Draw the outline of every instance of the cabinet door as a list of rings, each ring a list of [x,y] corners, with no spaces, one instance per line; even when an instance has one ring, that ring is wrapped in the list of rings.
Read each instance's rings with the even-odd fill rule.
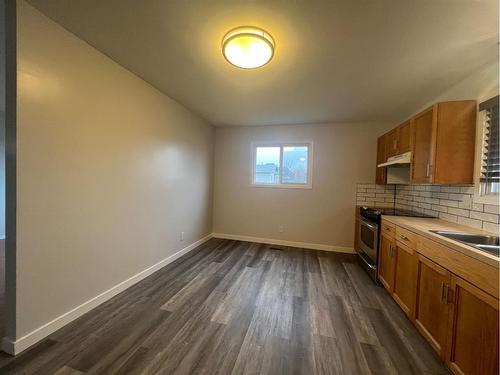
[[[447,333],[447,328],[450,306],[448,299],[449,288],[451,281],[451,273],[447,270],[421,255],[418,255],[417,300],[415,311],[415,324],[421,333],[443,360],[445,357],[445,352]]]
[[[411,139],[411,130],[410,121],[407,121],[398,127],[398,133],[397,148],[398,154],[401,154],[410,151]]]
[[[436,139],[436,146],[434,176],[434,183],[447,184],[472,184],[474,179],[474,160],[476,132],[476,101],[455,101],[453,102],[438,103],[438,115]]]
[[[354,249],[357,253],[359,250],[359,217],[357,213],[356,212],[355,221],[354,240]]]
[[[406,314],[406,315],[412,319],[414,318],[416,299],[417,269],[417,255],[415,251],[409,247],[399,242],[396,242],[396,259],[394,283],[393,294],[394,299]]]
[[[437,106],[435,106],[415,116],[412,121],[413,145],[413,150],[411,170],[411,183],[433,183],[433,161],[435,150],[437,119]]]
[[[386,235],[382,234],[380,241],[379,258],[378,277],[380,281],[387,290],[392,293],[394,284],[395,264],[395,241],[391,238]]]
[[[397,145],[397,136],[398,132],[397,128],[396,128],[385,134],[385,159],[388,159],[387,158],[398,154]]]
[[[452,276],[451,287],[454,299],[448,328],[447,363],[454,374],[480,375],[498,375],[499,371],[499,301],[471,284],[455,276]]]
[[[377,143],[377,165],[385,162],[386,161],[385,156],[385,138],[386,137],[382,136],[378,138]],[[376,183],[379,184],[386,184],[386,168],[380,168],[376,167]]]

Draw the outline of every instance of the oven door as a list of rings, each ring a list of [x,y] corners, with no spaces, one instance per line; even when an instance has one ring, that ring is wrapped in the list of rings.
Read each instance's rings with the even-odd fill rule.
[[[377,224],[365,220],[361,218],[359,222],[360,227],[359,230],[359,244],[360,248],[363,252],[371,260],[371,264],[377,266],[378,244],[378,230],[379,228]]]

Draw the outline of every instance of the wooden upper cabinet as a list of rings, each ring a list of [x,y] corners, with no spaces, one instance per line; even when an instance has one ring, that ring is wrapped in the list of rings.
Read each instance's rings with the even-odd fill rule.
[[[392,156],[398,155],[398,150],[397,146],[398,140],[398,128],[396,128],[392,130],[385,134],[385,159],[386,159]]]
[[[398,135],[397,148],[398,154],[400,154],[411,151],[411,123],[412,122],[408,121],[398,127]]]
[[[388,158],[411,151],[412,157],[410,176],[411,184],[473,184],[477,103],[472,100],[440,102],[417,114],[409,120],[388,132],[378,139],[377,165]],[[377,168],[376,182],[386,184],[386,168]]]
[[[443,360],[445,359],[445,354],[447,334],[447,326],[450,308],[449,298],[450,294],[451,274],[449,271],[425,257],[419,254],[418,257],[418,264],[417,301],[415,311],[415,323],[417,328]]]
[[[378,138],[377,143],[377,165],[385,162],[386,161],[385,156],[385,136],[382,136]],[[376,184],[386,184],[386,168],[380,168],[376,167]]]
[[[450,289],[453,302],[448,327],[447,352],[446,361],[451,371],[456,374],[479,375],[499,375],[499,301],[471,284],[453,275]]]
[[[412,152],[411,183],[462,184],[473,184],[474,153],[476,117],[476,102],[471,100],[464,101],[442,102],[436,104],[413,117],[411,123]]]
[[[453,102],[438,103],[437,111],[437,130],[434,167],[434,183],[451,184],[473,184],[476,128],[476,120],[477,106],[476,101],[459,101]]]
[[[437,123],[434,118],[438,112],[432,106],[431,108],[417,115],[412,119],[413,149],[411,168],[411,183],[432,183],[432,164],[435,148],[436,127]]]
[[[385,155],[384,162],[389,157],[401,154],[407,152],[411,150],[411,124],[410,119],[404,123],[393,129],[381,137],[385,138],[383,140],[385,147]]]

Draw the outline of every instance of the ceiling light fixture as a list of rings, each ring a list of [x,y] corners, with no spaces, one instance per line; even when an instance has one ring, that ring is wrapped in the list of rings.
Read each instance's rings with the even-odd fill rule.
[[[225,58],[228,62],[237,67],[245,69],[251,69],[260,67],[268,63],[272,58],[274,54],[275,43],[271,35],[264,30],[256,27],[245,26],[233,29],[226,34],[222,41],[222,51]]]

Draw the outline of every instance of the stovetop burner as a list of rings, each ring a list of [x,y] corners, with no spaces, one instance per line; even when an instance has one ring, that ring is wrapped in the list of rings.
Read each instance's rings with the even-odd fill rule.
[[[372,209],[376,212],[380,212],[381,215],[406,216],[417,217],[432,217],[430,216],[416,211],[403,209],[381,208],[374,208],[376,209]]]
[[[434,216],[429,215],[416,211],[404,209],[386,208],[361,207],[360,207],[360,215],[369,220],[373,222],[379,223],[382,215],[400,216],[413,217],[430,218],[434,218]]]

